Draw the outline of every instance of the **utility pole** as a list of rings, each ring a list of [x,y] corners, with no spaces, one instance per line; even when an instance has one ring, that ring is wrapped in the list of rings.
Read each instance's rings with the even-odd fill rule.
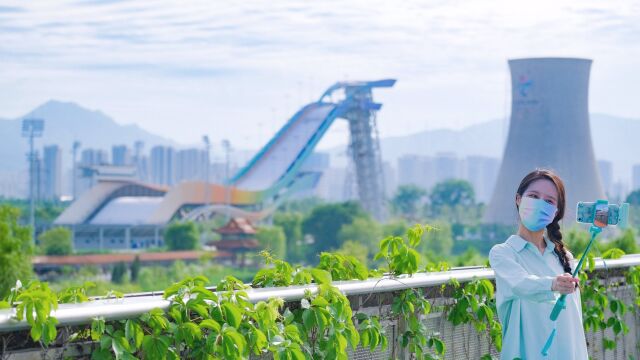
[[[77,153],[81,145],[82,144],[78,141],[74,141],[73,143],[72,150],[72,154],[73,158],[72,162],[72,190],[73,200],[75,201],[77,197]]]
[[[228,222],[230,219],[230,186],[231,188],[229,170],[231,145],[229,139],[225,139],[221,142],[225,151],[225,207],[226,221]]]
[[[30,223],[32,235],[32,244],[35,245],[35,220],[34,197],[35,184],[34,183],[35,168],[34,163],[35,158],[34,147],[34,138],[41,137],[44,129],[44,119],[23,119],[22,124],[22,137],[27,137],[29,140],[29,151],[28,158],[30,163],[29,168],[29,189],[30,211]]]

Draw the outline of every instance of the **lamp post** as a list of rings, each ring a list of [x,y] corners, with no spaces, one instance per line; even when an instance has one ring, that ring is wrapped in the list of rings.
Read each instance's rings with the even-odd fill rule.
[[[25,137],[29,139],[29,151],[28,158],[30,163],[29,168],[29,190],[30,212],[30,223],[32,235],[32,244],[35,244],[35,221],[34,198],[34,186],[35,188],[34,179],[34,156],[35,158],[34,150],[34,138],[42,136],[44,128],[44,120],[32,118],[33,119],[23,119],[22,124],[22,137]]]
[[[206,151],[205,160],[205,189],[204,193],[205,199],[205,205],[207,208],[210,203],[210,185],[209,187],[210,180],[209,176],[210,170],[210,141],[208,136],[204,135],[202,138],[205,146],[205,153]]]
[[[231,145],[229,139],[225,139],[222,141],[222,145],[225,151],[225,213],[227,223],[230,219],[230,209],[229,211],[230,203],[230,189],[231,183],[230,185],[229,167],[230,157]]]
[[[81,144],[78,140],[73,142],[72,151],[73,160],[72,169],[72,191],[73,199],[75,202],[77,195],[77,153],[80,148]]]

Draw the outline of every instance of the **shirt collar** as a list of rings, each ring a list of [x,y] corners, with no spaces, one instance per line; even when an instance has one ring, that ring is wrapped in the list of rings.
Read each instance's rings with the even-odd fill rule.
[[[545,253],[549,252],[553,252],[555,248],[555,244],[545,236],[544,239],[546,243]]]
[[[521,237],[517,235],[513,235],[509,237],[509,238],[506,242],[513,248],[518,252],[522,251],[526,246],[528,242]]]
[[[529,242],[517,235],[511,235],[506,242],[513,248],[518,252],[522,251],[526,247]],[[545,236],[544,239],[546,243],[545,253],[555,250],[555,244]]]

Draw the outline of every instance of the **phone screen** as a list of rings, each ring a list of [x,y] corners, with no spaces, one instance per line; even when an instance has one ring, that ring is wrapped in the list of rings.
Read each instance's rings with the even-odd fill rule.
[[[606,204],[598,203],[597,205],[596,203],[594,222],[593,222],[595,226],[602,228],[606,227],[608,223],[609,211],[608,205]]]

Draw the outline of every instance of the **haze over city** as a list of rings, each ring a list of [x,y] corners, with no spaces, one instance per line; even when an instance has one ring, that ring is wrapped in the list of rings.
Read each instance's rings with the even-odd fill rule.
[[[488,120],[509,118],[510,86],[506,59],[535,56],[566,56],[594,58],[590,91],[590,111],[640,119],[635,86],[640,80],[635,61],[640,53],[640,4],[630,1],[611,3],[592,1],[542,1],[526,4],[508,1],[480,3],[458,1],[404,2],[259,2],[208,2],[132,1],[38,2],[4,1],[0,9],[0,118],[16,118],[52,98],[76,103],[106,112],[121,124],[134,124],[183,144],[197,144],[204,133],[216,140],[227,138],[242,148],[259,148],[302,105],[316,98],[335,81],[391,77],[399,79],[394,90],[376,93],[376,99],[384,104],[379,121],[380,135],[386,137],[437,128],[459,128]],[[347,142],[346,123],[338,122],[319,145],[324,149]]]

